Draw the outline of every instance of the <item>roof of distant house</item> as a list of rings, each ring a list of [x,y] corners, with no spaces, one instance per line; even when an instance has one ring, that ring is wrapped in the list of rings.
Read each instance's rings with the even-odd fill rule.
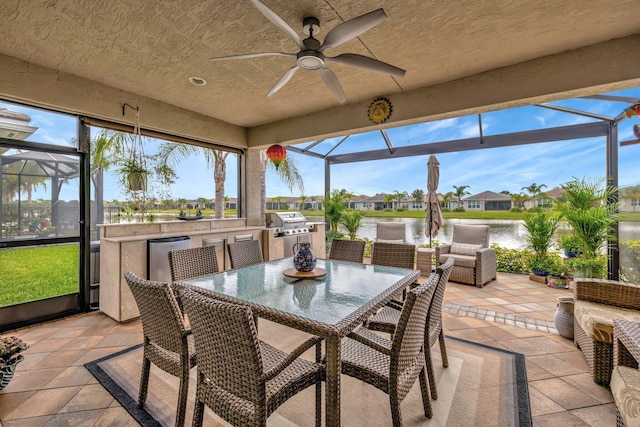
[[[486,191],[473,195],[463,199],[463,201],[475,200],[484,201],[496,201],[511,200],[510,195],[501,193],[496,193],[492,191]]]

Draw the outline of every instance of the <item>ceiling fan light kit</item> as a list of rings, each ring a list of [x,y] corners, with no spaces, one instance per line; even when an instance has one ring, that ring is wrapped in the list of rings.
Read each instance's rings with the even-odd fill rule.
[[[320,21],[315,17],[306,17],[303,21],[303,33],[307,36],[304,40],[281,18],[259,0],[250,0],[257,9],[268,19],[286,33],[298,46],[300,50],[297,54],[281,52],[269,52],[253,53],[211,58],[211,61],[252,58],[264,56],[283,56],[296,58],[296,64],[285,72],[270,90],[268,96],[272,96],[287,83],[300,68],[317,72],[323,82],[341,104],[347,101],[342,87],[337,77],[330,69],[326,68],[326,62],[332,62],[386,75],[398,77],[404,77],[405,70],[399,68],[373,58],[357,54],[342,54],[335,57],[324,56],[324,51],[357,37],[385,20],[387,16],[383,9],[378,9],[344,22],[330,30],[322,43],[314,37],[320,33]]]

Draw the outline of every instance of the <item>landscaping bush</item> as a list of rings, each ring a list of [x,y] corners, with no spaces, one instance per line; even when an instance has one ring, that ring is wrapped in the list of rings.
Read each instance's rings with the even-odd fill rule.
[[[466,211],[465,208],[461,207],[458,207],[454,209],[454,212],[464,212]]]
[[[402,212],[406,211],[406,209],[401,207],[400,207],[396,209],[396,212]]]
[[[450,208],[444,207],[442,209],[441,207],[441,212],[449,212],[452,210],[448,209]]]
[[[527,266],[527,260],[533,256],[533,252],[528,249],[510,249],[504,248],[496,244],[490,246],[496,250],[497,266],[497,271],[503,272],[507,272],[524,274],[528,274],[530,271]]]
[[[383,212],[392,212],[394,211],[390,208],[385,208],[384,207]]]
[[[518,213],[523,212],[523,208],[519,207],[513,207],[509,210],[512,212],[514,212]]]
[[[640,240],[628,240],[620,242],[620,274],[621,280],[631,283],[640,284]]]

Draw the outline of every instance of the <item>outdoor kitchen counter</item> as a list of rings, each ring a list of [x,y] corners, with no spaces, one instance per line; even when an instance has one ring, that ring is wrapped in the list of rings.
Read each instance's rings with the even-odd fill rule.
[[[124,278],[124,273],[130,271],[142,278],[146,278],[148,258],[147,241],[151,239],[184,236],[189,236],[189,247],[201,247],[204,239],[224,239],[226,243],[232,243],[237,238],[249,235],[256,240],[260,240],[263,246],[262,235],[264,228],[256,226],[246,226],[246,219],[202,219],[193,221],[172,221],[148,223],[116,224],[100,225],[100,261],[99,310],[120,323],[139,317],[139,310]]]

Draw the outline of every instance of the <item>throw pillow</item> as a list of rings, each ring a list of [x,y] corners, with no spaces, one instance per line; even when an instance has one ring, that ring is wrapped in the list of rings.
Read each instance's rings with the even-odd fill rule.
[[[476,251],[482,249],[482,244],[470,244],[453,242],[451,245],[450,253],[455,254],[471,256],[475,255]]]

